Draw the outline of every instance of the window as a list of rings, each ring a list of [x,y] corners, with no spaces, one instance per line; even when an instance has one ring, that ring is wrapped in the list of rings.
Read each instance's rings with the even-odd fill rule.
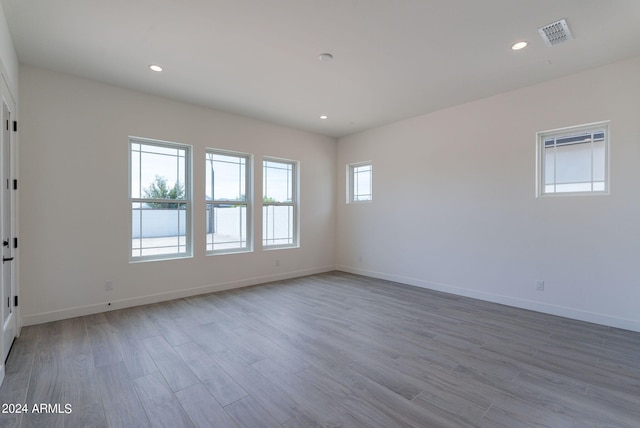
[[[223,253],[247,251],[251,251],[251,207],[250,180],[251,160],[250,155],[214,150],[207,150],[206,156],[206,249],[208,253]]]
[[[264,159],[263,164],[263,247],[289,247],[297,245],[297,163],[292,161],[269,159]]]
[[[537,183],[538,195],[545,195],[563,193],[607,193],[609,189],[608,153],[609,147],[609,122],[598,123],[568,128],[552,131],[538,133],[538,176]]]
[[[351,164],[347,166],[348,187],[347,192],[347,202],[363,202],[372,200],[372,162],[363,162],[361,163]]]
[[[150,260],[191,256],[191,198],[190,169],[190,147],[185,145],[134,138],[130,138],[130,199],[132,215],[131,240],[131,260]]]

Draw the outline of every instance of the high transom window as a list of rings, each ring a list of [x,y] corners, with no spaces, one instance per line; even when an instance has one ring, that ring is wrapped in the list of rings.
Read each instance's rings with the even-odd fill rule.
[[[608,153],[609,149],[609,122],[603,122],[594,124],[585,125],[558,130],[538,133],[538,196],[543,195],[567,193],[607,193],[609,189]]]

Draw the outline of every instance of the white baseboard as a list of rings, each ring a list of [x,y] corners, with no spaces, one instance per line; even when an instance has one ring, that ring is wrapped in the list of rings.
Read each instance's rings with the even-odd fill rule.
[[[115,310],[165,301],[181,298],[261,284],[276,281],[294,278],[333,271],[336,267],[332,265],[324,267],[296,271],[292,271],[274,275],[269,275],[192,288],[137,297],[114,301],[109,305],[101,303],[23,316],[22,321],[22,326],[32,325]]]
[[[472,298],[553,315],[632,331],[640,332],[640,321],[616,317],[608,315],[590,312],[572,308],[533,301],[507,296],[494,294],[481,291],[458,287],[446,284],[436,283],[418,279],[346,266],[338,265],[335,270],[396,282],[428,289]]]
[[[22,320],[22,326],[26,326],[131,307],[171,300],[181,298],[261,284],[281,280],[328,272],[336,270],[386,280],[467,297],[534,311],[632,331],[640,332],[640,321],[632,320],[555,305],[522,299],[454,286],[448,284],[436,283],[414,278],[346,266],[338,265],[297,271],[293,271],[280,274],[263,276],[175,291],[142,296],[116,301],[112,301],[110,306],[103,303],[24,316]]]

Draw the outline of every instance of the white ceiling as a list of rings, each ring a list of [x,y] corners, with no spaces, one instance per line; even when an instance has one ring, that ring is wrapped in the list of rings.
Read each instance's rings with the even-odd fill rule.
[[[640,56],[640,0],[162,0],[1,0],[20,62],[71,74],[335,137],[341,136],[627,58]],[[546,47],[536,28],[566,17],[575,39],[561,45]],[[509,47],[518,40],[529,41],[529,47],[514,53]],[[331,62],[319,62],[318,55],[327,51],[335,57]],[[158,74],[147,69],[152,62],[163,66],[165,71]],[[330,116],[326,121],[318,118],[323,114]]]

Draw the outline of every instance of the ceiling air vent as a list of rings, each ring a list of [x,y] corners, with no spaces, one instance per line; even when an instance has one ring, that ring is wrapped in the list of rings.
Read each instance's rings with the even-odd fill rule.
[[[539,32],[545,43],[549,46],[553,46],[572,39],[573,37],[567,23],[565,19],[558,20],[559,21],[549,24],[538,29]]]

